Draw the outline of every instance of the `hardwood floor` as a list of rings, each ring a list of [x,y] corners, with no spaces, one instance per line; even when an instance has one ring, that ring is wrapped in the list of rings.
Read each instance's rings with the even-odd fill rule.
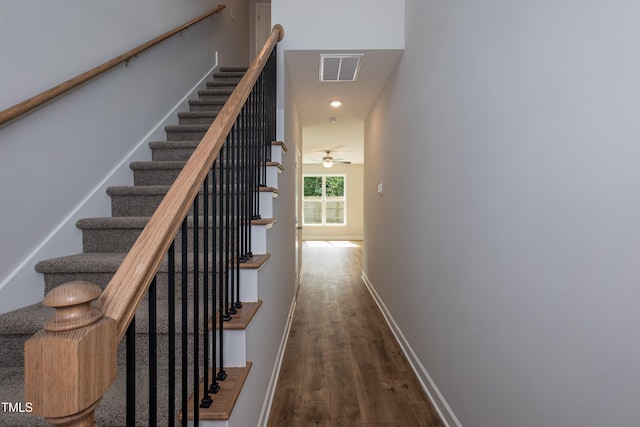
[[[440,419],[422,389],[377,306],[360,278],[362,267],[362,253],[361,242],[305,242],[303,248],[304,273],[298,296],[296,308],[268,424],[271,427],[296,426],[442,426]]]

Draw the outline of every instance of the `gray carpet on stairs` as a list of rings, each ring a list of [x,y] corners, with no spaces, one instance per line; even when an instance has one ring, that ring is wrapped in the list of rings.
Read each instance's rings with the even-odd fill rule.
[[[87,280],[105,286],[124,258],[128,249],[180,171],[246,69],[242,68],[228,68],[214,74],[214,80],[207,83],[207,89],[200,91],[198,99],[189,100],[190,111],[178,113],[180,125],[167,127],[167,141],[150,142],[150,162],[136,162],[130,165],[134,174],[133,187],[113,187],[107,191],[113,202],[112,217],[86,219],[78,221],[78,227],[83,230],[86,252],[42,261],[36,267],[44,276],[47,291],[65,282],[76,280]],[[0,402],[23,402],[23,351],[25,341],[39,330],[52,313],[52,309],[37,304],[0,315]],[[118,352],[119,373],[116,382],[105,396],[96,413],[99,426],[125,426],[124,395],[124,343],[120,344]],[[158,371],[164,373],[168,371],[167,346],[167,265],[163,262],[158,277]],[[137,313],[136,332],[136,352],[139,362],[135,377],[138,384],[147,384],[148,368],[144,361],[148,353],[147,299],[146,298]],[[0,426],[46,426],[42,420],[28,414],[0,412]],[[147,385],[138,387],[137,425],[148,425],[146,403],[148,394]],[[159,425],[167,425],[167,400],[162,398],[158,400]],[[190,343],[194,340],[193,314],[189,313],[187,332]],[[176,363],[178,389],[177,396],[180,392],[181,355]],[[160,375],[157,390],[167,390],[166,375]],[[176,303],[179,308],[181,289],[178,285]],[[189,366],[193,365],[193,349],[188,354]],[[181,271],[179,254],[177,254],[177,275]],[[177,332],[182,330],[178,308]],[[192,392],[194,379],[190,377],[188,389]],[[191,284],[187,299],[194,298]],[[198,331],[201,345],[203,329]],[[91,233],[102,234],[91,237]],[[203,265],[203,255],[199,263]]]

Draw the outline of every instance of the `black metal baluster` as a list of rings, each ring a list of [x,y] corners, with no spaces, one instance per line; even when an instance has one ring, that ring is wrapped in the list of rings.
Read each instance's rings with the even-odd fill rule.
[[[168,426],[174,426],[175,424],[175,337],[175,261],[175,242],[172,242],[168,252],[168,315],[168,392]]]
[[[199,244],[199,197],[197,194],[193,203],[193,289],[194,293],[193,300],[193,356],[193,409],[194,413],[193,420],[194,426],[198,427],[199,421],[199,334]]]
[[[226,162],[225,175],[225,244],[224,248],[225,256],[225,266],[226,270],[225,279],[225,313],[224,320],[227,321],[231,320],[230,301],[231,301],[230,288],[230,272],[229,265],[231,261],[230,258],[230,248],[231,244],[230,240],[231,202],[232,198],[231,194],[232,188],[230,180],[231,179],[230,172],[230,142],[232,138],[231,135],[227,138],[225,150],[225,158]]]
[[[126,423],[127,427],[135,427],[136,421],[136,371],[135,367],[136,363],[135,356],[135,317],[134,317],[128,327],[126,334]]]
[[[247,103],[247,116],[246,120],[247,126],[247,152],[246,175],[247,179],[246,186],[246,192],[247,208],[246,216],[249,227],[253,219],[254,207],[253,169],[253,157],[254,137],[252,116],[253,112],[253,91],[249,97]],[[248,260],[253,256],[252,249],[252,236],[250,231],[247,236],[247,252],[246,256]]]
[[[224,212],[225,198],[224,175],[224,163],[222,153],[219,157],[220,160],[218,170],[219,174],[218,195],[218,211],[220,227],[218,231],[219,243],[216,253],[219,260],[218,282],[217,286],[218,292],[218,341],[219,347],[218,354],[219,358],[218,365],[218,372],[216,376],[216,381],[222,381],[226,378],[226,374],[223,369],[224,365],[224,343],[223,338],[225,302],[224,288],[226,269],[224,251]]]
[[[218,235],[218,229],[219,219],[217,206],[218,206],[217,200],[219,192],[217,188],[216,171],[216,167],[219,163],[217,159],[213,164],[212,181],[212,216],[213,220],[212,229],[212,263],[213,267],[212,271],[211,290],[211,295],[213,319],[211,347],[212,360],[212,381],[209,387],[209,392],[214,394],[218,392],[220,387],[216,379],[216,355],[217,347],[216,343],[217,335],[216,320],[217,294],[217,276],[216,272],[219,247],[217,239]]]
[[[231,129],[228,148],[229,156],[229,163],[227,171],[229,178],[229,185],[231,190],[229,194],[229,235],[229,259],[231,264],[235,264],[234,255],[234,249],[236,244],[234,231],[235,229],[236,209],[235,202],[235,194],[238,190],[235,178],[236,145],[238,140],[237,121]],[[235,298],[235,291],[233,270],[231,270],[229,281],[229,297],[228,312],[232,315],[236,314],[237,310],[234,304]]]
[[[182,373],[182,385],[181,389],[182,405],[182,426],[186,427],[188,422],[187,412],[188,400],[188,366],[187,362],[188,358],[188,317],[187,313],[188,303],[188,296],[187,292],[188,286],[188,230],[187,219],[185,218],[182,224],[181,234],[182,242],[181,247],[182,253],[181,262],[182,260],[181,269],[181,298],[182,296],[181,313],[182,353],[181,357]]]
[[[240,159],[241,157],[241,187],[242,191],[241,202],[241,215],[243,223],[242,244],[242,248],[240,262],[245,263],[249,258],[249,245],[250,219],[250,215],[248,215],[247,183],[248,183],[247,175],[248,171],[248,144],[250,143],[247,128],[247,113],[248,109],[246,103],[241,112],[242,145]]]
[[[236,134],[235,156],[236,160],[234,167],[234,178],[235,184],[234,203],[235,207],[234,218],[234,232],[235,236],[234,241],[234,249],[235,281],[235,291],[234,289],[235,299],[234,308],[238,309],[242,307],[240,300],[239,285],[239,265],[242,254],[241,239],[241,191],[240,168],[240,145],[242,144],[241,135],[241,125],[238,117],[236,123],[238,128]]]
[[[205,225],[203,231],[203,298],[203,319],[204,341],[203,347],[204,351],[204,374],[203,372],[204,395],[200,403],[200,407],[205,408],[209,408],[213,402],[209,394],[210,393],[208,385],[209,383],[209,332],[209,175],[206,176],[204,183],[203,194],[204,198],[203,207],[203,214]],[[215,223],[212,224],[215,228]]]
[[[157,422],[157,330],[156,289],[156,280],[155,276],[150,285],[148,292],[149,337],[149,346],[148,350],[149,354],[149,421],[149,426],[156,426]]]
[[[261,186],[266,187],[266,161],[268,157],[266,153],[268,136],[266,132],[266,120],[267,120],[265,107],[266,103],[265,82],[265,73],[263,69],[259,77],[260,92],[261,96],[260,102],[261,124],[261,157],[260,161],[261,179]]]
[[[260,219],[260,185],[259,168],[260,146],[259,121],[259,97],[255,86],[251,94],[252,100],[252,107],[253,111],[252,118],[252,130],[253,134],[252,143],[252,148],[253,152],[252,159],[253,162],[252,167],[252,188],[254,204],[253,207],[253,219]]]

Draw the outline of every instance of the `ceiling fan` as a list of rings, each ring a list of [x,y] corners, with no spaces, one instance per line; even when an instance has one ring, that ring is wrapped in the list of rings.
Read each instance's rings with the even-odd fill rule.
[[[330,151],[331,150],[325,150],[326,156],[322,157],[322,161],[312,162],[313,163],[318,163],[322,164],[325,168],[330,168],[335,164],[351,164],[351,162],[350,161],[346,161],[339,158],[335,158],[331,156]]]

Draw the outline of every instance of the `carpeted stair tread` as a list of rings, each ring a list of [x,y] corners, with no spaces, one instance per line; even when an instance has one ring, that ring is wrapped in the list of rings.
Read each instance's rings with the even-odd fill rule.
[[[138,196],[140,197],[147,196],[166,195],[170,187],[166,185],[158,185],[156,186],[115,186],[109,187],[105,190],[109,196]]]
[[[130,163],[130,169],[134,170],[163,170],[182,169],[185,165],[187,161],[138,161]]]
[[[131,216],[127,217],[106,217],[84,218],[77,221],[76,224],[77,228],[82,230],[95,229],[97,230],[102,229],[112,230],[113,229],[143,229],[149,221],[150,217],[136,217]],[[187,219],[187,224],[188,228],[193,228],[194,224],[194,217],[190,216]],[[209,214],[207,223],[211,229],[215,220],[213,216]],[[205,223],[205,219],[203,215],[199,215],[198,218],[199,226],[202,227]]]
[[[121,229],[140,228],[144,228],[151,217],[96,217],[94,218],[85,218],[81,219],[76,222],[76,227],[82,230],[89,229]]]
[[[186,112],[178,113],[179,125],[206,125],[210,126],[218,115],[218,111],[188,111]]]
[[[178,117],[181,118],[194,118],[210,117],[214,118],[218,115],[218,111],[185,111],[183,112],[178,113]]]
[[[106,253],[80,253],[53,258],[41,261],[37,263],[35,268],[37,272],[45,274],[86,273],[114,273],[122,263],[127,254],[116,252]],[[176,272],[181,272],[182,258],[181,252],[176,252],[175,257],[176,262],[175,267]],[[187,252],[187,263],[189,272],[193,272],[193,252]],[[168,272],[168,264],[165,256],[158,269],[159,274]],[[199,256],[199,264],[204,265],[204,255],[200,251]],[[209,253],[209,265],[211,269],[213,265],[212,255]],[[256,255],[256,257],[262,257],[262,255]]]
[[[110,196],[150,196],[165,195],[172,186],[166,185],[159,185],[157,186],[116,186],[107,188],[107,194]],[[211,195],[213,190],[213,186],[209,184],[209,194]],[[200,194],[203,195],[203,190],[200,188]]]
[[[163,160],[161,161],[142,161],[132,162],[130,165],[130,169],[135,170],[169,170],[182,169],[186,165],[187,161],[175,160]],[[281,165],[279,166],[274,162],[268,162],[266,166],[273,166],[278,167],[282,169]],[[219,165],[221,163],[225,165],[231,162],[225,160],[222,162],[218,162]]]
[[[192,112],[193,111],[220,111],[226,100],[210,99],[191,99],[188,101]]]
[[[126,253],[78,253],[80,254],[69,255],[52,258],[38,262],[35,267],[37,271],[44,274],[61,273],[108,273],[115,272],[126,256]]]
[[[200,141],[198,140],[184,140],[180,141],[153,141],[148,144],[151,149],[180,149],[189,148],[194,149],[199,145]],[[207,112],[201,112],[204,113],[209,113]]]
[[[164,127],[167,132],[205,132],[211,127],[208,125],[169,125]]]

